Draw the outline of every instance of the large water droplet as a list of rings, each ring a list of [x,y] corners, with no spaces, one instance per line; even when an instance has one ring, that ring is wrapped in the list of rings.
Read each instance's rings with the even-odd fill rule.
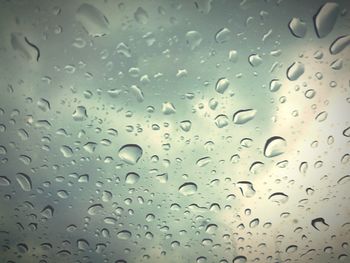
[[[266,142],[264,148],[264,155],[269,158],[275,157],[284,153],[286,149],[287,145],[287,143],[285,139],[279,136],[272,136],[274,137],[270,137]]]
[[[93,204],[95,205],[91,205],[88,209],[88,214],[91,215],[96,215],[101,213],[103,209],[103,206],[100,204]]]
[[[117,238],[125,240],[130,239],[132,235],[131,232],[127,231],[128,230],[124,230],[117,233]]]
[[[32,183],[30,178],[27,174],[21,173],[17,173],[16,175],[16,179],[18,183],[21,187],[23,191],[31,191],[32,187]]]
[[[330,226],[326,223],[324,218],[320,217],[318,218],[316,218],[311,221],[311,225],[317,230],[320,231],[324,231],[328,229],[329,227]]]
[[[187,196],[195,194],[197,191],[197,186],[196,184],[192,182],[190,182],[182,184],[179,188],[179,192],[184,195]]]
[[[339,10],[339,6],[337,3],[333,2],[327,2],[320,8],[314,17],[314,24],[316,33],[319,38],[325,37],[327,35],[331,32],[336,22],[338,16]]]
[[[253,109],[244,109],[242,110],[236,111],[233,116],[233,123],[236,124],[244,124],[248,122],[253,119],[254,119],[255,115],[256,115],[257,111]]]
[[[228,88],[230,83],[229,82],[227,78],[220,78],[216,83],[215,88],[216,92],[221,93],[219,94],[223,94]]]
[[[305,35],[307,30],[306,23],[301,20],[298,18],[292,18],[288,25],[289,28],[291,33],[295,36],[299,38],[303,38]]]
[[[83,106],[77,106],[75,110],[72,115],[73,119],[76,121],[82,121],[86,119],[88,117],[87,114],[86,108]]]
[[[11,181],[5,176],[0,176],[0,186],[7,186],[11,184]]]
[[[231,34],[230,30],[227,28],[223,28],[219,30],[215,35],[215,41],[218,43],[223,43],[227,42],[230,38]]]
[[[138,7],[134,14],[134,17],[137,22],[141,24],[146,24],[148,21],[148,14],[142,7]]]
[[[256,67],[260,65],[263,61],[261,57],[259,56],[261,55],[255,54],[251,54],[248,58],[248,62],[249,62],[251,66]]]
[[[191,49],[192,50],[196,49],[201,43],[202,41],[202,37],[200,33],[196,31],[188,31],[186,34],[186,42],[187,44]]]
[[[125,183],[128,184],[133,184],[137,183],[140,178],[140,177],[137,173],[131,172],[127,174],[125,178]]]
[[[294,62],[287,70],[287,78],[292,81],[294,81],[296,80],[304,73],[305,69],[304,64],[300,62]]]
[[[95,7],[89,4],[83,3],[85,4],[80,5],[76,12],[76,18],[82,25],[88,34],[94,37],[99,37],[105,35],[109,32],[108,27],[108,21],[104,14],[99,10]]]
[[[143,152],[142,148],[138,145],[134,144],[128,144],[123,146],[119,149],[119,150],[118,154],[119,158],[128,164],[132,164],[133,165],[137,163],[141,157],[143,153]]]
[[[246,263],[247,262],[247,258],[244,256],[238,256],[233,259],[233,263]]]
[[[209,157],[205,157],[198,159],[196,163],[196,165],[200,167],[204,167],[205,166],[211,162],[211,158]]]
[[[338,54],[339,53],[347,47],[350,43],[350,35],[339,36],[331,45],[330,48],[330,53],[334,55]]]
[[[268,199],[274,202],[279,203],[286,203],[288,200],[288,195],[284,194],[286,193],[280,192],[276,192],[272,194],[271,194]]]
[[[278,79],[274,79],[270,81],[269,88],[271,92],[275,92],[279,90],[281,88],[282,84]]]

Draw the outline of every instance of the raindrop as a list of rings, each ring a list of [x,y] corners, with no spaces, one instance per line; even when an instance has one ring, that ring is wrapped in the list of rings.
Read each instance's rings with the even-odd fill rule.
[[[290,30],[290,31],[295,37],[302,38],[305,36],[307,30],[306,23],[301,20],[302,19],[296,18],[291,18],[293,19],[289,22],[288,26]]]
[[[294,62],[287,70],[287,78],[292,81],[294,81],[298,79],[304,73],[305,69],[304,64],[300,62]]]
[[[229,82],[227,78],[220,78],[216,83],[215,88],[216,92],[221,93],[219,94],[223,94],[228,88],[230,83]]]
[[[209,157],[205,157],[198,159],[196,163],[196,165],[200,167],[204,167],[205,166],[211,162],[211,158]]]
[[[12,183],[11,182],[6,176],[0,176],[0,186],[8,186]]]
[[[88,209],[88,211],[87,209],[89,215],[95,215],[100,214],[103,210],[103,206],[100,204],[93,204],[95,205],[91,205]]]
[[[298,250],[298,246],[294,245],[291,245],[287,247],[285,251],[288,253],[293,253],[297,251]]]
[[[276,192],[272,194],[271,194],[268,199],[274,202],[282,204],[280,203],[286,203],[288,200],[288,195],[284,194],[286,193],[280,192]]]
[[[164,102],[162,105],[162,112],[164,115],[168,115],[176,113],[176,110],[174,105],[170,102]]]
[[[146,11],[141,7],[138,7],[134,14],[134,17],[136,21],[137,22],[141,24],[146,24],[148,21],[148,15]]]
[[[282,84],[278,79],[274,79],[270,81],[269,88],[271,92],[275,92],[279,90],[281,88]]]
[[[131,172],[127,174],[125,178],[125,183],[128,184],[133,184],[137,183],[140,178],[140,177],[137,173]]]
[[[256,67],[260,65],[263,61],[261,57],[257,54],[251,54],[248,58],[248,62],[249,62],[251,66]]]
[[[128,230],[124,230],[117,233],[117,238],[124,240],[130,239],[132,235],[131,232],[127,231]]]
[[[21,173],[17,173],[16,175],[16,179],[18,183],[21,187],[23,191],[31,191],[32,189],[32,183],[30,178],[27,174]]]
[[[88,117],[87,114],[86,108],[83,106],[77,106],[75,110],[72,115],[72,116],[75,121],[83,121]]]
[[[202,41],[202,37],[200,33],[196,31],[188,31],[186,34],[186,42],[187,44],[191,49],[192,50],[196,49],[201,43]]]
[[[179,192],[180,193],[186,196],[192,195],[196,193],[197,191],[197,186],[196,184],[192,182],[187,182],[189,183],[185,183],[180,186],[178,190]]]
[[[128,144],[123,146],[119,149],[119,150],[118,154],[119,158],[125,162],[125,163],[133,165],[137,163],[141,157],[143,153],[143,152],[142,148],[138,145],[134,144]]]
[[[218,43],[223,43],[227,42],[230,38],[231,33],[229,29],[227,28],[223,28],[219,30],[215,35],[215,41]]]
[[[192,125],[191,121],[187,120],[183,121],[181,121],[180,124],[180,128],[185,132],[189,132],[191,129]]]
[[[233,123],[236,124],[244,124],[248,122],[253,119],[254,119],[255,115],[256,115],[257,111],[253,109],[244,109],[242,110],[236,111],[233,116]]]
[[[247,258],[244,256],[238,256],[233,259],[233,263],[246,263],[247,262]]]
[[[314,25],[316,33],[319,38],[322,38],[329,34],[332,30],[336,22],[338,16],[339,10],[339,6],[337,3],[333,2],[327,2],[320,8],[314,17]]]
[[[338,54],[339,53],[347,47],[350,43],[350,35],[339,36],[331,45],[330,48],[330,53],[334,55]]]
[[[329,225],[326,223],[324,218],[318,217],[320,218],[316,218],[311,221],[311,224],[316,230],[321,231],[321,230],[324,231],[328,229]]]
[[[83,3],[85,4],[80,5],[76,12],[76,18],[82,25],[88,34],[94,37],[99,37],[107,34],[109,30],[108,29],[108,21],[104,14],[99,10],[95,7],[89,4]]]
[[[285,139],[279,136],[272,136],[274,137],[270,137],[266,142],[264,148],[264,155],[269,158],[275,157],[280,155],[284,153],[286,149],[287,145],[287,143]]]

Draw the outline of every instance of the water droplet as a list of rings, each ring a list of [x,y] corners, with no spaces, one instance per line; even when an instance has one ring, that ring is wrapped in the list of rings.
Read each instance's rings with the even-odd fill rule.
[[[75,110],[72,115],[72,116],[75,121],[83,121],[88,117],[87,114],[86,108],[83,106],[77,106]]]
[[[50,110],[50,104],[48,100],[41,98],[40,98],[37,103],[39,109],[40,109],[44,112],[46,112]]]
[[[343,135],[346,137],[350,137],[350,127],[347,128],[343,130]]]
[[[216,92],[217,92],[221,94],[223,94],[228,88],[230,84],[228,80],[229,79],[222,77],[224,78],[220,78],[216,83],[215,88]]]
[[[16,175],[16,179],[18,183],[21,187],[23,191],[31,191],[32,189],[32,183],[30,178],[27,174],[21,173],[17,173]]]
[[[282,84],[279,80],[280,79],[274,79],[270,81],[269,88],[271,92],[275,92],[279,90],[281,88]]]
[[[183,131],[188,132],[190,131],[192,125],[191,121],[187,120],[183,121],[180,122],[180,127]]]
[[[136,173],[131,172],[127,174],[125,178],[125,183],[128,184],[133,184],[137,183],[140,178],[140,176]]]
[[[322,38],[329,34],[332,30],[336,22],[338,16],[339,10],[339,6],[337,3],[333,2],[327,2],[320,8],[314,17],[314,25],[316,33],[319,38]]]
[[[42,211],[40,213],[43,217],[48,218],[48,219],[53,217],[54,213],[54,211],[53,206],[52,208],[49,204],[48,206],[44,207]]]
[[[69,197],[69,195],[67,191],[65,190],[59,190],[57,193],[57,194],[60,198],[65,199]]]
[[[275,157],[284,153],[286,149],[287,145],[287,143],[285,139],[279,136],[272,136],[274,137],[270,137],[266,142],[264,148],[264,155],[269,158]]]
[[[247,262],[247,258],[244,256],[238,256],[233,259],[233,263],[246,263]]]
[[[238,58],[238,54],[236,50],[230,50],[229,53],[229,61],[235,63],[233,62],[237,62]]]
[[[205,229],[206,233],[207,233],[211,235],[215,233],[217,231],[218,227],[216,224],[209,224],[208,226],[207,224],[206,231]]]
[[[108,27],[108,21],[104,14],[99,10],[95,7],[89,4],[83,3],[85,4],[80,5],[76,12],[76,20],[81,23],[86,32],[90,35],[94,37],[99,37],[105,35],[109,32]]]
[[[221,114],[215,117],[215,123],[218,128],[222,128],[226,127],[229,123],[229,120],[227,116],[222,114]]]
[[[297,251],[298,250],[298,246],[294,245],[291,245],[287,247],[285,251],[288,253],[293,253]]]
[[[205,166],[211,162],[211,158],[209,157],[205,157],[198,159],[196,163],[196,165],[200,167],[204,167]]]
[[[230,30],[227,28],[223,28],[219,30],[215,35],[215,41],[218,43],[223,43],[227,42],[230,38],[231,34]]]
[[[256,115],[257,111],[253,109],[244,109],[242,110],[236,111],[233,116],[233,123],[236,124],[244,124],[248,122],[253,119],[254,119],[255,115]]]
[[[168,179],[168,173],[163,173],[158,175],[157,174],[156,178],[159,182],[165,184],[163,183],[167,183]]]
[[[138,145],[134,144],[128,144],[123,146],[119,149],[119,150],[118,154],[119,158],[125,162],[125,163],[133,165],[137,163],[141,157],[143,153],[143,152],[142,148]]]
[[[196,31],[188,31],[186,34],[186,42],[187,44],[191,49],[192,50],[196,49],[201,43],[202,41],[202,37],[200,33]]]
[[[304,73],[305,69],[304,64],[300,62],[294,62],[287,70],[287,78],[292,81],[294,81],[298,79]]]
[[[254,188],[252,183],[248,181],[239,181],[237,184],[241,192],[242,196],[249,198],[254,196],[256,192]]]
[[[274,202],[279,203],[286,203],[288,200],[288,195],[284,194],[286,193],[280,192],[276,192],[272,194],[271,194],[268,199]]]
[[[0,186],[8,186],[12,183],[11,182],[6,176],[0,176]]]
[[[117,238],[124,240],[130,239],[132,235],[131,232],[127,231],[128,230],[124,230],[117,233]]]
[[[102,213],[104,207],[102,206],[104,205],[98,204],[93,204],[95,205],[91,205],[88,209],[88,211],[87,209],[89,215],[94,215],[101,214],[101,211]]]
[[[336,182],[339,184],[344,184],[350,182],[350,175],[346,175],[342,177]]]
[[[69,158],[73,156],[73,150],[68,146],[64,145],[60,147],[60,150],[63,155],[65,158]]]
[[[142,7],[138,7],[134,14],[134,17],[137,22],[141,24],[147,24],[148,20],[148,14]]]
[[[318,217],[320,218],[316,218],[311,221],[311,225],[317,230],[320,231],[324,231],[328,229],[329,225],[326,223],[324,218]]]
[[[191,182],[189,182],[182,184],[179,188],[179,193],[180,193],[186,196],[192,195],[196,193],[197,191],[197,185],[195,183]]]
[[[134,85],[133,84],[130,88],[131,91],[135,97],[138,102],[143,102],[144,100],[144,95],[142,91],[138,86]]]
[[[334,55],[338,54],[339,53],[347,47],[350,43],[350,35],[339,36],[331,45],[330,48],[330,53]]]
[[[254,228],[258,226],[260,222],[261,221],[257,218],[256,218],[252,220],[251,220],[249,224],[250,229],[251,228]]]
[[[251,66],[256,67],[260,65],[263,61],[261,57],[257,54],[251,54],[248,58],[248,62],[249,62]]]
[[[288,26],[290,30],[290,31],[295,37],[302,38],[305,36],[307,30],[306,23],[304,22],[299,18],[291,18],[293,19],[289,22]]]
[[[170,102],[164,102],[162,105],[162,112],[164,115],[168,115],[176,113],[176,110],[174,105]]]

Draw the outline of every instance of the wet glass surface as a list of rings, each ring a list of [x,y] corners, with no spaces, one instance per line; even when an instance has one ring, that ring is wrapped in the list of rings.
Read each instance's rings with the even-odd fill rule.
[[[0,5],[0,262],[46,263],[57,262],[129,262],[195,262],[245,263],[252,262],[350,262],[350,46],[350,1],[243,0],[239,1],[218,0],[76,1],[3,1]]]

